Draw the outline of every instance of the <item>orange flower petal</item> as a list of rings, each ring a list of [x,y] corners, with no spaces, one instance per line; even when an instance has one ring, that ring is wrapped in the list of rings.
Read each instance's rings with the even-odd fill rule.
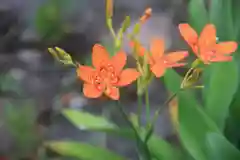
[[[77,76],[84,81],[90,83],[92,83],[92,79],[91,77],[95,72],[96,71],[92,68],[88,66],[86,66],[80,65],[77,69]]]
[[[139,56],[144,56],[144,54],[146,51],[146,49],[138,42],[131,41],[130,43],[130,47],[134,48],[132,49],[136,48],[136,51]]]
[[[92,63],[95,68],[98,68],[105,63],[108,63],[109,61],[109,55],[107,51],[103,46],[99,44],[95,44],[93,47],[92,52]]]
[[[236,51],[238,46],[238,45],[237,43],[233,41],[228,41],[230,42],[223,42],[216,44],[215,49],[217,53],[222,54],[230,54]]]
[[[158,78],[164,75],[166,68],[163,64],[164,63],[157,63],[151,67],[151,70],[157,78]]]
[[[170,68],[171,67],[182,67],[188,64],[186,63],[174,63],[176,64],[171,64]]]
[[[199,46],[202,51],[202,49],[204,50],[209,47],[210,47],[215,44],[216,44],[216,29],[214,25],[212,24],[209,24],[205,25],[205,26],[202,31],[199,38]]]
[[[171,62],[177,62],[184,59],[184,58],[188,56],[188,52],[186,51],[179,51],[177,52],[172,52],[166,55],[166,59]]]
[[[111,62],[114,67],[115,67],[115,71],[118,73],[122,70],[126,63],[127,57],[125,52],[121,51],[120,50],[117,54],[112,57]]]
[[[150,49],[152,56],[152,57],[154,60],[158,59],[163,56],[164,52],[164,47],[165,49],[164,42],[162,39],[154,39],[151,44]]]
[[[137,79],[140,75],[140,74],[136,69],[132,69],[128,68],[128,69],[123,70],[121,73],[119,81],[117,85],[115,86],[125,86],[130,84]]]
[[[101,96],[102,95],[102,91],[98,90],[94,85],[85,83],[83,86],[83,92],[86,97],[91,98],[97,98]]]
[[[106,95],[110,98],[114,100],[118,100],[120,97],[119,89],[117,87],[109,86],[108,86],[105,92]]]
[[[223,62],[232,61],[232,57],[230,56],[218,56],[216,57],[211,59],[210,61],[213,62]]]
[[[192,49],[195,52],[193,53],[197,53],[197,45],[196,47],[198,40],[198,36],[196,32],[189,24],[185,23],[181,24],[179,24],[179,28],[178,26],[180,33],[184,39]]]

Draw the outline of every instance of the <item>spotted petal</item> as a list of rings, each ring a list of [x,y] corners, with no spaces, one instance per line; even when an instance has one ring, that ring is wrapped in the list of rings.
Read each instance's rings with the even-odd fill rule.
[[[95,72],[96,71],[92,68],[88,66],[86,66],[80,65],[77,69],[77,76],[85,82],[90,83],[92,83],[92,76]]]
[[[152,57],[154,60],[158,59],[162,57],[164,53],[164,47],[165,49],[164,42],[162,39],[154,39],[151,44],[150,49],[152,56]]]
[[[195,54],[197,54],[197,50],[198,50],[197,46],[198,38],[197,32],[188,24],[187,23],[186,23],[179,24],[179,28],[178,26],[181,35],[183,38],[188,44],[192,49]]]
[[[188,56],[188,52],[184,51],[180,51],[176,52],[172,52],[166,55],[166,59],[171,62],[177,62],[182,60]]]
[[[97,98],[101,96],[102,95],[102,91],[98,90],[94,85],[85,83],[83,86],[83,92],[86,97],[91,98]]]
[[[125,65],[126,63],[127,57],[125,52],[121,51],[118,51],[120,52],[116,52],[118,53],[112,57],[111,62],[114,67],[115,67],[115,71],[118,73],[121,72],[121,71]]]
[[[215,49],[218,54],[230,54],[236,51],[238,46],[238,45],[237,43],[233,41],[228,41],[230,42],[221,42],[217,44],[216,44],[215,48],[217,49]]]
[[[101,45],[100,44],[96,44],[93,46],[92,53],[92,63],[94,67],[98,69],[100,67],[105,64],[109,62],[109,58],[110,58],[108,53],[106,49]]]
[[[118,100],[120,97],[119,89],[117,87],[109,86],[108,86],[105,92],[106,95],[110,98],[114,100]]]
[[[119,81],[116,86],[125,86],[130,84],[137,79],[140,75],[140,74],[136,69],[132,69],[128,68],[128,69],[123,70],[120,75],[119,78],[120,78]]]
[[[230,56],[218,56],[216,57],[211,59],[210,61],[213,62],[225,62],[232,61],[232,57]]]
[[[216,44],[216,29],[214,25],[212,24],[209,24],[205,25],[205,26],[202,31],[199,38],[199,44],[200,50],[205,50],[207,47],[207,49],[213,45]]]
[[[166,69],[166,65],[165,67],[164,63],[158,62],[156,63],[150,68],[154,75],[158,78],[164,75]]]

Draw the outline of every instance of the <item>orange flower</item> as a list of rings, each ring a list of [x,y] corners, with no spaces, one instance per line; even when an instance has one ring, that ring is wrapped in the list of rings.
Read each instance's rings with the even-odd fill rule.
[[[186,64],[184,63],[178,63],[178,61],[180,61],[184,59],[184,58],[188,56],[188,52],[186,51],[172,52],[164,55],[164,41],[161,39],[154,39],[151,44],[150,47],[150,53],[143,47],[137,42],[131,42],[130,45],[132,47],[136,47],[136,52],[138,52],[139,56],[143,56],[144,54],[148,54],[148,57],[151,71],[153,72],[156,77],[160,77],[164,75],[166,69],[168,68],[184,66]]]
[[[179,29],[182,36],[192,49],[193,51],[205,64],[209,64],[210,62],[214,62],[231,61],[232,57],[228,55],[236,51],[237,47],[237,43],[233,41],[223,42],[217,43],[216,36],[216,29],[214,25],[212,24],[207,24],[203,29],[199,37],[198,36],[195,30],[188,24],[179,24]]]
[[[102,46],[98,44],[93,45],[92,54],[92,61],[94,68],[87,66],[80,65],[77,70],[77,73],[78,77],[84,81],[83,92],[86,97],[93,98],[98,98],[104,93],[109,97],[114,100],[118,100],[120,96],[118,87],[120,87],[128,85],[137,79],[140,75],[140,73],[135,69],[130,69],[130,68],[123,70],[124,65],[125,67],[127,56],[126,58],[126,54],[122,51],[119,51],[115,56],[111,57],[109,55],[106,49]]]

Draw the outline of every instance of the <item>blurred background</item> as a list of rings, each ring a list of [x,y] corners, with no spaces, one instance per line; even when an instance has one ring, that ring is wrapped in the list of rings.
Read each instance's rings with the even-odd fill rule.
[[[106,46],[110,46],[112,41],[111,37],[105,23],[105,0],[0,0],[0,115],[0,156],[5,157],[10,157],[17,160],[22,159],[46,159],[46,154],[49,158],[58,156],[50,151],[41,150],[41,145],[44,140],[53,140],[68,139],[81,141],[85,141],[92,144],[109,148],[114,151],[128,157],[132,160],[137,159],[133,143],[114,137],[110,137],[102,133],[84,132],[78,130],[59,113],[62,108],[74,108],[105,116],[120,125],[125,125],[118,113],[110,103],[104,99],[96,100],[90,100],[83,97],[81,90],[81,81],[77,80],[75,69],[70,67],[63,66],[54,60],[52,56],[48,53],[47,48],[57,46],[71,54],[73,58],[81,63],[88,63],[91,53],[91,49],[94,43],[101,43]],[[185,49],[184,43],[181,39],[176,26],[181,22],[185,22],[187,18],[187,0],[115,0],[114,5],[114,15],[113,19],[114,27],[117,31],[126,15],[130,15],[132,24],[137,21],[147,7],[151,7],[153,10],[152,18],[144,25],[140,37],[140,41],[145,45],[149,44],[150,38],[155,37],[161,37],[165,39],[167,50],[178,49]],[[167,94],[160,80],[156,80],[150,87],[150,98],[152,113],[166,100]],[[159,118],[156,128],[157,133],[170,141],[174,138],[168,112],[166,110]],[[135,112],[137,104],[137,100],[135,86],[126,88],[122,94],[123,103],[128,112]],[[125,44],[124,49],[129,52],[129,49]],[[43,154],[45,158],[38,156]]]

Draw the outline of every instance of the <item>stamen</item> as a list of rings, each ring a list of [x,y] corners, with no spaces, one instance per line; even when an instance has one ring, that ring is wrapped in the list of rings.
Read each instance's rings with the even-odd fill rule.
[[[100,68],[99,76],[101,83],[102,84],[107,85],[112,84],[110,85],[115,84],[119,81],[119,78],[115,71],[115,69],[113,65],[109,64],[106,65],[106,64]]]
[[[114,84],[118,83],[119,79],[118,75],[117,77],[113,72],[111,75],[111,83]]]

